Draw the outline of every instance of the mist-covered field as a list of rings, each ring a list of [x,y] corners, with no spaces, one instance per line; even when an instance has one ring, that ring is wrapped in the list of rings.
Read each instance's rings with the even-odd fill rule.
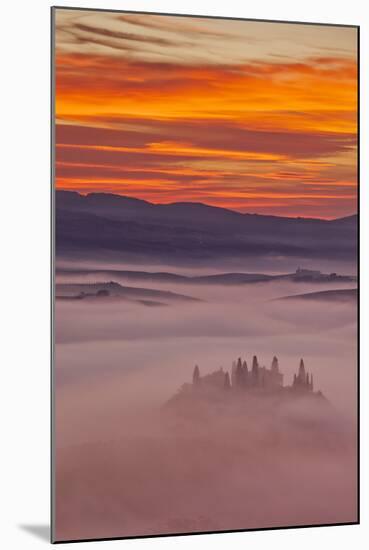
[[[142,287],[194,297],[199,301],[151,304],[111,296],[73,300],[56,300],[56,417],[56,539],[69,539],[254,528],[273,526],[351,522],[356,520],[356,356],[357,352],[356,301],[278,300],[284,297],[332,289],[355,288],[355,284],[344,283],[333,285],[283,281],[233,286],[129,282],[130,287]],[[321,390],[328,401],[326,409],[307,402],[274,410],[251,402],[185,419],[163,405],[183,383],[191,381],[194,364],[199,364],[201,375],[222,367],[230,371],[232,361],[241,356],[250,363],[254,353],[268,369],[274,355],[278,356],[285,385],[290,385],[302,356],[308,370],[314,374],[315,390]],[[57,283],[85,283],[108,282],[103,275],[57,274]],[[113,281],[127,286],[125,279],[118,276]]]

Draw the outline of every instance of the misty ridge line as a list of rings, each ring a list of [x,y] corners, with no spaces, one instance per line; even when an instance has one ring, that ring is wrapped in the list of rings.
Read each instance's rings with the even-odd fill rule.
[[[263,219],[300,220],[315,223],[324,223],[347,222],[354,221],[357,216],[356,212],[345,216],[331,219],[321,218],[315,218],[300,216],[282,216],[266,214],[261,214],[254,212],[241,212],[230,208],[215,206],[199,201],[179,201],[164,203],[156,203],[139,198],[119,194],[100,192],[92,192],[84,194],[79,192],[62,189],[56,189],[56,197],[65,203],[59,206],[70,206],[73,201],[80,206],[91,204],[95,204],[100,201],[106,204],[110,203],[119,206],[124,206],[129,205],[144,208],[160,209],[164,212],[172,207],[194,207],[228,213],[243,217],[255,217]]]
[[[169,291],[151,289],[145,288],[124,286],[113,281],[107,282],[75,283],[56,283],[55,287],[56,295],[56,299],[74,299],[118,297],[119,298],[136,299],[145,305],[163,305],[162,303],[150,301],[145,304],[145,300],[153,298],[166,299],[170,301],[191,302],[201,302],[201,299]]]
[[[55,231],[57,256],[75,254],[87,256],[121,255],[120,261],[138,264],[144,258],[176,265],[204,264],[208,262],[243,260],[255,257],[273,260],[278,264],[282,258],[299,258],[314,259],[355,260],[357,244],[357,215],[331,220],[281,217],[242,213],[201,203],[184,202],[167,204],[154,204],[134,198],[102,193],[83,195],[70,191],[56,191],[56,226]]]
[[[273,299],[273,301],[294,300],[313,300],[334,301],[357,302],[358,296],[358,288],[351,288],[349,289],[338,289],[315,292],[311,292],[302,294],[291,295]]]
[[[157,271],[153,272],[133,270],[103,269],[57,268],[56,275],[101,275],[116,276],[124,278],[134,281],[146,281],[169,283],[200,284],[216,284],[239,285],[255,283],[261,283],[277,281],[284,281],[318,283],[357,282],[357,276],[341,275],[334,273],[326,274],[316,270],[303,269],[299,268],[294,273],[290,273],[274,275],[259,273],[233,272],[228,272],[215,274],[197,275],[186,275],[162,271]]]
[[[182,284],[187,284],[193,288],[197,285],[202,289],[218,285],[225,287],[241,287],[251,284],[270,284],[274,281],[290,282],[299,284],[304,283],[326,284],[351,283],[356,281],[356,277],[336,275],[336,273],[326,274],[319,271],[298,268],[295,273],[282,275],[272,275],[237,273],[226,273],[213,275],[193,276],[188,276],[165,272],[153,272],[118,270],[102,270],[69,269],[57,271],[57,275],[67,275],[67,282],[57,282],[55,286],[56,300],[73,300],[110,299],[120,299],[132,301],[145,306],[161,306],[176,302],[204,302],[203,298],[191,296],[165,289],[155,289],[147,287],[129,286],[116,280],[126,279],[125,283],[145,282],[149,284],[163,284],[167,286]],[[271,301],[284,300],[313,300],[353,302],[357,300],[357,288],[337,288],[332,290],[273,297]],[[95,276],[95,280],[73,281],[73,275],[89,277]],[[98,275],[113,277],[110,281],[97,280]]]

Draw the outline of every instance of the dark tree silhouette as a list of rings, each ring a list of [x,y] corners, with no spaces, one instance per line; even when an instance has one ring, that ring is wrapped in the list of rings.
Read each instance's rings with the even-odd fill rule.
[[[279,372],[279,369],[278,358],[275,356],[274,355],[271,366],[271,370],[275,372]]]
[[[258,361],[256,355],[253,356],[252,367],[252,379],[253,385],[258,385],[259,377],[259,368]]]
[[[242,387],[243,385],[243,370],[241,360],[240,358],[237,363],[235,375],[235,379],[237,387]]]
[[[198,365],[196,365],[193,372],[193,383],[194,385],[198,385],[200,381],[200,373]]]
[[[301,382],[303,383],[307,380],[306,379],[305,367],[303,359],[301,359],[300,362],[298,376]]]

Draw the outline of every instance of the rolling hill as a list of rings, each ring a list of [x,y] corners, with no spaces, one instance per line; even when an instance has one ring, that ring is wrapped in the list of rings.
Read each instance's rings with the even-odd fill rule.
[[[115,282],[111,281],[104,283],[68,283],[64,284],[56,283],[55,288],[56,298],[64,298],[77,299],[87,297],[116,297],[139,301],[154,300],[158,300],[166,302],[200,302],[201,300],[193,297],[176,293],[169,291],[164,291],[145,288],[123,286]]]
[[[198,203],[153,204],[142,200],[110,194],[94,193],[84,196],[75,192],[56,191],[56,242],[58,255],[80,252],[90,255],[112,252],[127,258],[140,258],[164,261],[169,258],[180,263],[202,262],[223,258],[243,258],[259,256],[274,256],[354,260],[356,256],[357,236],[357,215],[331,221],[318,219],[277,217],[242,213]]]

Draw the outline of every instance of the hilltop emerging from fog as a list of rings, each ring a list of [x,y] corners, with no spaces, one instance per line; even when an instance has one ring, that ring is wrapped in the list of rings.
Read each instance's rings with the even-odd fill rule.
[[[314,384],[313,375],[306,371],[303,359],[300,360],[298,372],[294,375],[292,384],[288,386],[283,385],[283,374],[280,370],[278,359],[274,356],[269,369],[259,364],[257,357],[253,356],[252,365],[249,370],[246,360],[239,359],[232,364],[231,375],[221,367],[217,370],[205,375],[201,376],[199,367],[196,365],[193,372],[192,383],[184,383],[176,394],[168,401],[167,405],[181,407],[185,411],[187,406],[192,407],[199,403],[210,405],[224,403],[227,399],[229,402],[242,400],[246,402],[251,399],[253,401],[258,398],[268,399],[274,403],[282,403],[301,398],[306,400],[317,399],[326,401],[321,391],[314,391]]]

